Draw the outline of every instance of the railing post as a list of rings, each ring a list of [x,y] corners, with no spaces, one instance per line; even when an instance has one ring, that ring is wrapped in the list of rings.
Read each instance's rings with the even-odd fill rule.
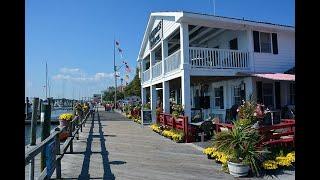
[[[73,138],[72,137],[73,127],[73,123],[71,120],[69,130],[69,137]],[[73,153],[73,140],[71,140],[70,143],[70,153]]]
[[[50,133],[51,117],[51,106],[48,104],[42,104],[41,121],[42,126],[41,141],[44,141],[48,136],[49,138]],[[45,153],[45,147],[44,149],[41,153],[41,171],[43,171],[45,167],[45,158],[46,160]]]
[[[38,112],[37,114],[38,108],[39,98],[34,98],[33,102],[33,106],[31,122],[31,139],[30,144],[31,146],[36,145],[36,131]],[[32,180],[34,179],[34,159],[33,157],[30,163],[30,170],[29,179]]]
[[[60,156],[58,159],[57,157],[56,164],[56,177],[57,179],[61,179],[61,161]],[[60,133],[58,133],[55,138],[56,146],[56,155],[61,155],[60,152],[60,137],[59,139]],[[61,129],[57,128],[56,127],[55,131],[59,131]]]
[[[76,127],[78,128],[83,118],[81,117],[77,119]],[[79,131],[77,131],[77,140],[79,140]],[[79,124],[79,122],[80,122],[80,123]]]

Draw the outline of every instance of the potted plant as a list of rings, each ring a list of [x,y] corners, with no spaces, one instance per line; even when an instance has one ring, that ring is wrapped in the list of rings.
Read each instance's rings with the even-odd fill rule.
[[[66,126],[68,127],[69,123],[74,117],[74,115],[70,113],[63,113],[65,114],[61,114],[59,117],[59,124],[60,122],[59,126],[61,127]],[[68,135],[68,131],[64,131],[60,133],[59,137],[61,141],[65,141],[63,140],[67,139]]]
[[[257,144],[261,138],[259,134],[256,129],[253,129],[249,123],[244,125],[242,120],[238,120],[234,122],[234,128],[230,131],[221,132],[217,133],[214,137],[214,146],[218,151],[222,151],[228,155],[228,167],[230,174],[236,177],[246,176],[251,168],[259,176],[259,165],[262,155],[263,151],[259,150]]]
[[[172,112],[172,116],[175,118],[177,118],[181,115],[183,115],[183,106],[179,104],[173,104],[172,107],[173,111]]]

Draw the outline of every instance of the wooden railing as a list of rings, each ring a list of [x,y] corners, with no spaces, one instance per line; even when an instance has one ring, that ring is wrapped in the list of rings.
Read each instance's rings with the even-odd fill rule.
[[[249,52],[237,50],[221,49],[211,48],[190,47],[189,52],[190,64],[192,68],[216,68],[221,69],[226,68],[235,69],[233,68],[240,69],[246,69],[250,68],[250,66],[249,62],[250,56]]]
[[[161,62],[157,62],[153,67],[152,65],[152,78],[154,78],[159,77],[162,73],[162,61],[159,61]]]
[[[179,116],[178,118],[174,118],[171,114],[161,113],[160,112],[157,118],[158,123],[159,123],[167,127],[174,129],[183,131],[185,136],[185,141],[186,143],[195,141],[194,140],[194,138],[192,135],[194,134],[191,126],[189,126],[188,121],[188,117],[186,116]]]
[[[169,56],[165,58],[164,62],[165,64],[165,73],[167,73],[177,69],[180,67],[181,59],[180,50],[177,51]]]
[[[262,137],[261,141],[259,143],[260,146],[266,146],[284,144],[284,145],[291,144],[294,146],[295,132],[295,120],[289,119],[282,119],[280,123],[279,124],[260,126],[258,129],[259,133]],[[229,124],[225,123],[215,122],[216,129],[216,133],[221,132],[222,128],[226,128],[230,130],[234,127],[233,124]],[[276,130],[280,130],[280,132],[276,133],[274,131]]]
[[[32,167],[34,167],[35,160],[35,156],[44,151],[47,145],[53,141],[55,141],[55,152],[56,156],[54,164],[55,164],[56,175],[57,179],[61,179],[61,160],[63,157],[68,148],[70,147],[70,152],[73,153],[73,141],[76,136],[77,140],[79,137],[79,129],[82,133],[82,126],[85,126],[86,121],[90,113],[87,113],[80,123],[79,124],[77,123],[80,117],[78,116],[77,116],[70,122],[69,127],[64,126],[60,128],[58,127],[52,132],[51,132],[50,136],[38,144],[34,146],[35,147],[30,146],[31,148],[25,155],[25,165],[26,167],[29,163]],[[69,129],[69,136],[63,144],[61,148],[60,143],[60,134],[67,129]],[[51,177],[48,177],[47,172],[47,168],[44,168],[37,179],[48,179]],[[34,168],[31,168],[30,171],[30,179],[34,179]]]
[[[143,82],[150,80],[150,69],[149,69],[145,71],[144,71],[142,76]]]

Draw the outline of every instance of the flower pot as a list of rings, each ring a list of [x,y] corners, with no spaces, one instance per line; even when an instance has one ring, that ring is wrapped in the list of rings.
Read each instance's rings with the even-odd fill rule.
[[[249,165],[242,164],[230,162],[228,160],[228,165],[229,173],[235,177],[238,177],[247,176],[249,171],[250,167]]]
[[[68,131],[64,131],[60,133],[59,137],[60,141],[65,141],[68,137],[69,134]]]
[[[59,125],[60,127],[65,126],[67,126],[68,125],[67,120],[63,120],[59,119]]]

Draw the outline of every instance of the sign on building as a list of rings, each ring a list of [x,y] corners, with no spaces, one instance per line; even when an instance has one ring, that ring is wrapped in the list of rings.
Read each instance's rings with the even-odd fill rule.
[[[149,40],[150,44],[149,48],[151,49],[159,42],[160,42],[161,39],[163,35],[162,29],[163,23],[162,19],[158,24],[151,32],[149,36]]]

